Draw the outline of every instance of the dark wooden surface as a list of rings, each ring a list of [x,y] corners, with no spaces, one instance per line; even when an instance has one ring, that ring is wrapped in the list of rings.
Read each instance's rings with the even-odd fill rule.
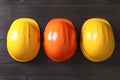
[[[0,80],[120,80],[120,1],[118,0],[0,0]],[[42,47],[41,49],[38,56],[32,61],[27,63],[20,63],[13,60],[9,55],[6,48],[6,40],[7,32],[11,24],[15,19],[19,18],[22,17],[29,17],[35,19],[38,23],[41,29],[42,34],[47,23],[50,19],[58,17],[62,17],[70,19],[72,21],[76,28],[78,40],[78,46],[75,54],[72,59],[66,62],[62,63],[56,63],[48,59],[48,58],[45,54]],[[79,38],[81,27],[84,21],[89,18],[93,18],[91,17],[99,17],[107,19],[111,24],[112,25],[115,37],[116,44],[114,52],[112,56],[107,60],[103,62],[99,63],[95,63],[91,62],[86,59],[85,59],[80,50],[79,43]]]

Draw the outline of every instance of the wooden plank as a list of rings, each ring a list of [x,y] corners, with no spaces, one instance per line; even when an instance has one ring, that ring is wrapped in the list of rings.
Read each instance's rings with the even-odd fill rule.
[[[120,13],[120,9],[119,11],[120,6],[113,6],[115,7],[109,6],[88,6],[90,7],[86,6],[38,6],[40,5],[36,6],[16,6],[12,5],[14,6],[0,6],[0,17],[14,18],[17,17],[15,18],[20,17],[30,17],[34,16],[35,17],[40,17],[38,18],[43,17],[45,18],[50,17],[73,17],[71,18],[84,17],[84,19],[87,15],[87,17],[90,16],[98,16],[103,17],[101,16],[106,17],[104,16],[109,17],[115,16],[114,17],[114,18],[118,18]]]
[[[79,75],[84,76],[120,76],[120,67],[119,69],[120,65],[118,64],[99,64],[95,63],[83,64],[61,64],[55,63],[51,64],[53,63],[49,64],[27,64],[18,63],[14,64],[0,64],[0,75],[2,76],[6,75],[10,76],[15,75],[13,76],[22,75],[26,75],[33,76],[37,75],[42,76],[81,76]]]
[[[7,36],[8,28],[3,27],[5,28],[1,27],[0,27],[0,41],[3,41],[5,40]],[[0,43],[1,43],[2,42],[0,42]]]
[[[120,2],[119,0],[89,0],[91,1],[87,0],[88,1],[82,0],[66,0],[68,1],[62,0],[0,0],[0,5],[82,5],[80,4],[84,5],[82,4],[87,5],[110,5],[119,4]]]
[[[92,76],[94,75],[90,76],[92,75],[84,76],[80,76],[82,75],[76,76],[49,76],[45,77],[47,76],[42,76],[38,75],[34,76],[20,75],[18,76],[0,76],[0,80],[81,80],[79,79],[86,80],[105,80],[103,79],[108,80],[119,80],[119,76],[100,76],[102,77],[98,76]]]
[[[26,78],[28,77],[24,76],[20,75],[22,76],[9,76],[5,75],[7,76],[0,76],[0,80],[30,80],[28,79]]]
[[[70,75],[72,76],[46,76],[48,77],[44,76],[41,76],[37,75],[39,76],[26,76],[26,80],[30,80],[28,79],[33,80],[82,80],[80,79],[85,80],[105,80],[103,79],[108,80],[119,80],[119,76],[93,76],[93,75],[81,76],[83,75],[75,76]]]

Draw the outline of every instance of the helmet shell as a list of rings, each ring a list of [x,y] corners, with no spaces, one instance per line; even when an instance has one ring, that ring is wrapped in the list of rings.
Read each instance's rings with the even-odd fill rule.
[[[90,60],[96,62],[100,62],[105,60],[109,58],[112,54],[115,47],[115,43],[113,31],[111,26],[107,20],[99,18],[91,18],[93,19],[89,19],[86,21],[85,22],[82,27],[81,34],[81,39],[80,43],[81,49],[85,57]]]
[[[60,18],[56,18],[51,20],[50,20],[47,25],[44,32],[44,37],[43,46],[46,53],[49,58],[56,62],[63,62],[69,59],[73,56],[76,49],[77,42],[76,39],[76,32],[74,26],[71,21],[67,20],[69,19]]]
[[[7,34],[7,48],[9,53],[12,58],[20,62],[26,62],[31,60],[36,57],[37,53],[38,54],[40,46],[40,32],[39,27],[36,21],[30,18],[18,18],[20,19],[16,19],[12,24],[10,27],[10,28]]]

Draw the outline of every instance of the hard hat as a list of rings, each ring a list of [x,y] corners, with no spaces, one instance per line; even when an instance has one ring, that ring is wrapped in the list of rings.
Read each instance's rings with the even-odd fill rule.
[[[86,21],[85,22],[82,27],[81,34],[81,39],[80,43],[81,49],[85,57],[90,60],[95,62],[99,62],[103,61],[107,59],[111,56],[113,52],[115,47],[115,43],[113,31],[111,26],[107,20],[99,18],[91,18],[93,19],[89,19]]]
[[[46,53],[48,57],[52,60],[56,62],[63,62],[69,59],[73,56],[76,49],[77,42],[76,37],[76,32],[74,26],[71,21],[67,20],[69,19],[60,18],[57,18],[50,20],[47,25],[44,32],[44,37],[43,46]]]
[[[26,62],[31,60],[36,57],[39,51],[40,45],[40,32],[39,27],[36,21],[30,18],[18,18],[20,19],[16,19],[12,24],[10,27],[10,28],[7,34],[7,48],[9,53],[12,58],[20,62]]]

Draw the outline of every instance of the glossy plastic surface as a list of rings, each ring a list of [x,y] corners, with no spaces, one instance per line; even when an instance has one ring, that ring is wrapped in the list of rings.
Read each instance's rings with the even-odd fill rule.
[[[22,62],[26,62],[31,60],[36,57],[36,56],[38,53],[40,46],[40,31],[38,25],[35,20],[28,18],[22,18],[15,20],[10,27],[10,28],[7,35],[7,48],[9,53],[12,58],[18,61]]]
[[[112,29],[111,24],[110,26],[109,22],[104,19],[98,18],[91,18],[93,19],[89,19],[86,21],[85,22],[82,27],[81,34],[81,42],[80,40],[81,49],[85,57],[90,60],[96,62],[100,62],[105,60],[109,58],[112,54],[115,47],[114,35]]]
[[[74,26],[71,21],[68,20],[63,18],[55,18],[57,19],[53,19],[49,21],[45,29],[44,34],[44,41],[43,43],[44,49],[46,53],[49,58],[56,62],[63,62],[69,59],[73,56],[76,49],[77,42],[76,37],[76,32]]]

